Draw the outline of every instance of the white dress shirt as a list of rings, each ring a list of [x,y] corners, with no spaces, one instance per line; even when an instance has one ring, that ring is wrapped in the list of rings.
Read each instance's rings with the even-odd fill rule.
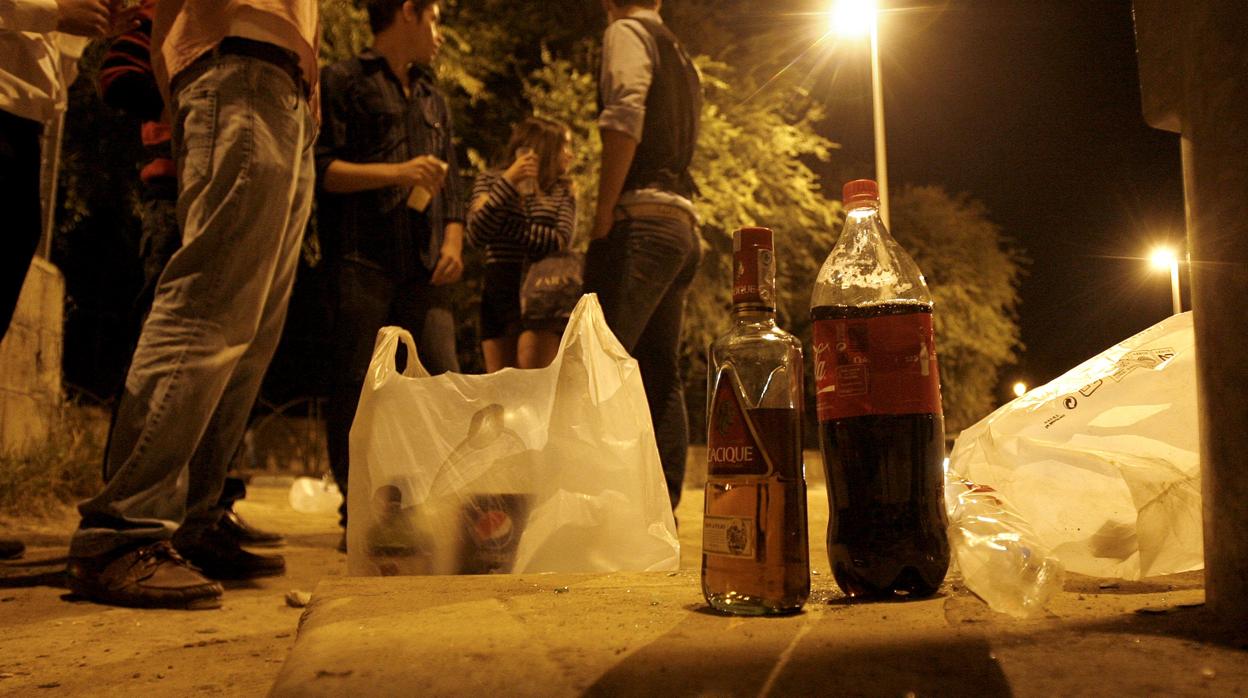
[[[76,76],[76,63],[87,43],[88,39],[56,32],[58,13],[56,0],[0,0],[0,110],[44,124],[66,107],[68,88]]]

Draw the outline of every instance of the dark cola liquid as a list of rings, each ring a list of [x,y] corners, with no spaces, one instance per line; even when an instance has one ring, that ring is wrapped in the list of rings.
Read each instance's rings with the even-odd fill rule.
[[[828,486],[830,517],[827,546],[834,577],[842,590],[851,597],[926,596],[936,592],[947,573],[950,556],[942,486],[944,451],[943,417],[938,413],[891,415],[866,415],[820,422],[821,446]],[[825,307],[812,309],[812,319],[866,318],[914,311],[914,307],[897,304],[867,308]]]

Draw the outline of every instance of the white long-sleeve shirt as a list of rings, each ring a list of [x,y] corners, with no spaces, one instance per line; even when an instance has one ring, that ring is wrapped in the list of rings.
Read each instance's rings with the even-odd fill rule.
[[[87,43],[88,39],[56,32],[58,13],[56,0],[0,0],[0,110],[34,121],[45,123],[66,107],[68,88],[76,76],[76,63]]]

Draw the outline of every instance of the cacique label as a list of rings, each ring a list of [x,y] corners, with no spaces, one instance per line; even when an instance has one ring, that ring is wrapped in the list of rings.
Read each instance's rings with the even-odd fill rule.
[[[756,426],[741,406],[739,382],[731,366],[726,366],[719,371],[708,417],[708,477],[719,479],[746,476],[753,478],[768,476],[775,470],[770,456],[763,447]]]
[[[909,313],[865,318],[821,319],[813,323],[813,340],[817,413],[820,422],[866,415],[936,413],[940,411],[939,379],[931,313]]]

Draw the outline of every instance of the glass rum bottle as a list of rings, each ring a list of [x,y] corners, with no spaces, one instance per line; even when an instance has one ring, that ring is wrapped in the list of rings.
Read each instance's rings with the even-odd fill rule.
[[[776,325],[775,260],[772,230],[751,226],[734,231],[732,329],[711,343],[708,354],[708,457],[703,526],[702,587],[707,602],[718,611],[744,615],[796,613],[809,597],[810,582],[805,479],[802,455],[803,366],[801,341]]]

